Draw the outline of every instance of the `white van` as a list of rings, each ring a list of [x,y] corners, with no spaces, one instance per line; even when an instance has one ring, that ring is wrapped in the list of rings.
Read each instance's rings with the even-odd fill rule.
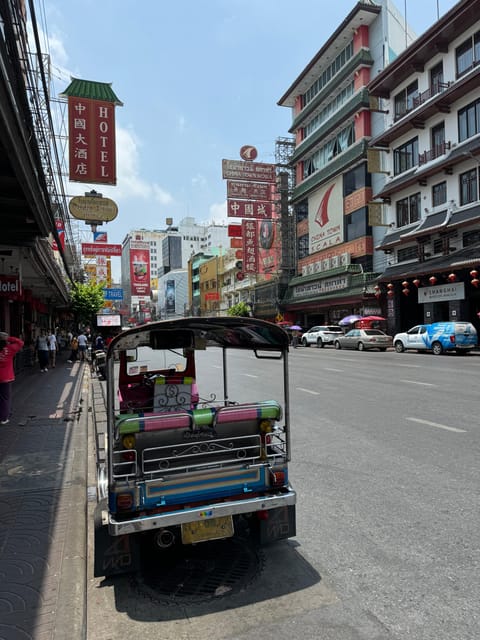
[[[424,350],[431,350],[435,355],[439,355],[446,351],[450,351],[454,350],[458,353],[466,353],[477,346],[477,332],[474,326],[470,322],[454,321],[448,322],[439,322],[428,324],[417,325],[403,333],[399,333],[394,336],[393,344],[397,353],[401,353],[407,349]]]

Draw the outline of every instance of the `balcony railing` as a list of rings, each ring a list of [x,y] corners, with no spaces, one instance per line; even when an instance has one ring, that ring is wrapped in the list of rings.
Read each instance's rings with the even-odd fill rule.
[[[445,154],[447,150],[451,149],[451,141],[444,142],[436,145],[429,150],[425,150],[424,152],[419,154],[419,158],[418,162],[419,166],[427,163]]]
[[[423,92],[410,99],[407,104],[400,104],[396,105],[394,119],[395,123],[409,113],[413,111],[434,96],[444,91],[450,87],[452,83],[450,82],[436,82]]]

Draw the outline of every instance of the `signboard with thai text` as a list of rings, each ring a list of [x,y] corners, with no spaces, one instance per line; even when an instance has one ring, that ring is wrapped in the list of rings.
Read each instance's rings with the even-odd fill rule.
[[[92,256],[96,255],[113,256],[122,256],[122,245],[118,244],[96,243],[82,243],[81,245],[82,255],[88,255]]]
[[[272,185],[268,183],[258,183],[246,181],[241,181],[227,180],[227,198],[236,198],[250,200],[254,200],[267,201],[271,200],[271,195]]]
[[[81,97],[68,96],[69,143],[69,177],[71,181],[116,185],[115,135],[115,107],[113,103]]]
[[[250,180],[256,182],[276,182],[276,175],[275,171],[276,165],[272,164],[241,161],[222,159],[222,175],[223,179],[242,180]]]
[[[259,219],[272,218],[273,206],[271,202],[251,201],[247,201],[227,199],[227,216],[229,217],[252,218]]]

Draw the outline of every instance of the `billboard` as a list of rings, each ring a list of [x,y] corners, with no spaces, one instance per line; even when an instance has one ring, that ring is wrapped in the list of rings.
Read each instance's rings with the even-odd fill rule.
[[[96,242],[92,243],[82,243],[81,245],[82,255],[91,256],[122,256],[122,245],[118,244],[111,244]]]
[[[342,184],[342,178],[340,177],[321,188],[308,198],[309,245],[309,253],[311,254],[342,243],[344,239],[343,221],[344,223]]]
[[[249,180],[257,182],[276,182],[276,164],[271,164],[222,159],[222,179],[245,180]]]
[[[166,280],[165,287],[165,303],[166,313],[175,313],[175,280],[171,279]]]
[[[140,296],[150,296],[150,252],[148,247],[148,243],[131,243],[130,248],[130,271],[131,295]],[[145,248],[139,248],[142,244]]]

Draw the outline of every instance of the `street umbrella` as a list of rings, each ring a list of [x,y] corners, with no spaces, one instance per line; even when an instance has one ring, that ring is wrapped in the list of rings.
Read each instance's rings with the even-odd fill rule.
[[[354,323],[362,319],[362,316],[353,314],[355,315],[349,315],[341,319],[338,324],[342,326],[346,326]]]
[[[299,331],[303,330],[301,329],[303,328],[298,325],[293,325],[289,327],[290,330]]]
[[[361,320],[368,321],[383,321],[387,320],[383,317],[374,315],[369,315],[371,316],[365,316],[361,318]]]

